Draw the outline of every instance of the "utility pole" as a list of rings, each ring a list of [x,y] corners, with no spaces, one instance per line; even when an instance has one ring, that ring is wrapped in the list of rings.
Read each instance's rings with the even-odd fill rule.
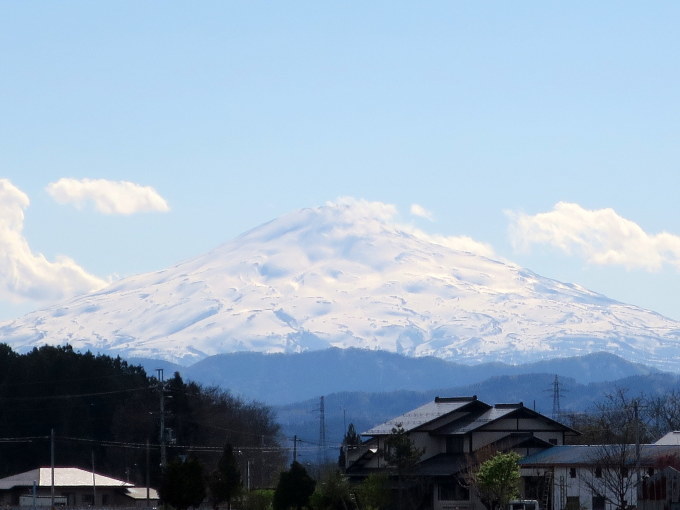
[[[294,435],[293,442],[294,440],[293,457],[293,462],[296,462],[297,460],[297,435]]]
[[[324,396],[320,396],[320,411],[319,434],[319,439],[318,462],[320,469],[326,462],[326,441],[325,418],[325,413]]]
[[[52,427],[51,432],[50,450],[51,462],[51,493],[50,491],[51,499],[51,508],[55,508],[54,502],[55,498],[55,449],[54,445],[55,441],[54,429]]]
[[[150,506],[150,470],[149,466],[150,448],[149,440],[147,437],[146,444],[146,461],[145,474],[146,496],[146,503],[148,509]]]
[[[157,369],[158,377],[158,384],[160,400],[160,436],[159,434],[160,449],[161,461],[160,459],[161,468],[164,469],[167,463],[166,449],[165,438],[166,440],[165,425],[164,383],[163,378],[163,368]]]
[[[639,465],[640,453],[640,444],[639,421],[639,403],[637,399],[633,400],[634,420],[635,434],[636,456],[636,464]]]
[[[96,498],[96,485],[95,464],[95,459],[94,450],[91,450],[92,473],[92,478],[93,500],[93,506],[97,507]]]

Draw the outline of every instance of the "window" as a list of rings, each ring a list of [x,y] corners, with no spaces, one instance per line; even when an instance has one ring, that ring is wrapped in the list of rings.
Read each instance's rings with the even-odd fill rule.
[[[627,467],[621,467],[620,472],[622,477],[627,478],[629,474],[629,471]]]
[[[647,473],[649,476],[653,476],[655,471],[654,468],[648,468],[647,471]]]
[[[577,474],[576,468],[573,467],[569,469],[569,474],[570,478],[576,478],[576,474]]]
[[[439,482],[438,487],[438,501],[469,501],[469,490],[454,480],[454,481]]]
[[[605,510],[605,498],[602,496],[593,496],[592,499],[592,510]]]
[[[446,436],[446,453],[464,453],[464,436]]]
[[[567,496],[566,506],[566,510],[580,510],[581,506],[580,502],[580,498],[577,496]]]
[[[597,478],[601,478],[602,476],[602,468],[600,467],[596,467],[595,470],[595,477]]]

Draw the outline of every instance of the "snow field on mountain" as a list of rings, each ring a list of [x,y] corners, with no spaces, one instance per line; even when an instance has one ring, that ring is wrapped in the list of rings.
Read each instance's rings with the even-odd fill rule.
[[[206,254],[161,271],[126,278],[101,291],[79,297],[0,325],[3,340],[20,351],[43,343],[63,344],[126,357],[158,358],[189,364],[211,355],[236,351],[297,352],[331,347],[379,349],[416,356],[432,355],[461,362],[495,361],[520,362],[606,350],[636,361],[652,360],[670,368],[680,352],[680,324],[655,313],[618,302],[574,285],[549,280],[507,261],[493,259],[489,248],[466,238],[435,237],[394,222],[394,211],[382,204],[359,201],[342,201],[317,208],[297,211],[252,230]]]

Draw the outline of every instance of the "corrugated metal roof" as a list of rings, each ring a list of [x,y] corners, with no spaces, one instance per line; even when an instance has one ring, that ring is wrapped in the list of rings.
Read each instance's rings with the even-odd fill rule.
[[[54,467],[54,485],[60,487],[96,486],[103,487],[131,487],[134,485],[123,481],[95,473],[93,481],[93,473],[79,468],[69,467]],[[33,470],[0,479],[0,490],[6,490],[14,487],[29,486],[33,486],[34,481],[39,487],[50,487],[52,483],[51,467],[42,467]]]
[[[392,429],[401,426],[407,432],[412,430],[437,419],[449,413],[456,411],[473,402],[477,401],[476,397],[462,397],[458,398],[437,398],[433,401],[427,403],[420,407],[372,428],[361,434],[369,436],[386,435],[391,433]]]
[[[558,445],[526,457],[519,462],[521,466],[552,466],[561,465],[572,466],[593,464],[605,454],[607,449],[612,453],[617,451],[618,445]],[[659,457],[674,455],[680,455],[680,446],[674,445],[641,444],[640,449],[640,464],[647,466],[654,465]],[[631,462],[634,458],[636,448],[634,444],[624,445],[626,454],[630,454]]]

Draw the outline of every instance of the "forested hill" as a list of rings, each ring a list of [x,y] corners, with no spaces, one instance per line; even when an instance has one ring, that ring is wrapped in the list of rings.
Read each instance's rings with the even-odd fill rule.
[[[215,387],[204,387],[193,382],[185,383],[179,374],[165,374],[165,380],[147,374],[143,368],[109,356],[77,353],[70,346],[37,348],[25,354],[18,354],[5,344],[0,344],[0,445],[0,477],[50,465],[51,437],[55,438],[55,465],[91,468],[94,460],[96,471],[140,484],[144,484],[148,450],[152,480],[159,476],[160,450],[161,394],[165,410],[164,417],[168,460],[179,455],[194,454],[211,470],[226,443],[242,448],[243,454],[257,460],[257,471],[251,474],[255,483],[266,484],[280,466],[280,451],[278,447],[278,427],[271,409],[258,403],[247,402]]]

